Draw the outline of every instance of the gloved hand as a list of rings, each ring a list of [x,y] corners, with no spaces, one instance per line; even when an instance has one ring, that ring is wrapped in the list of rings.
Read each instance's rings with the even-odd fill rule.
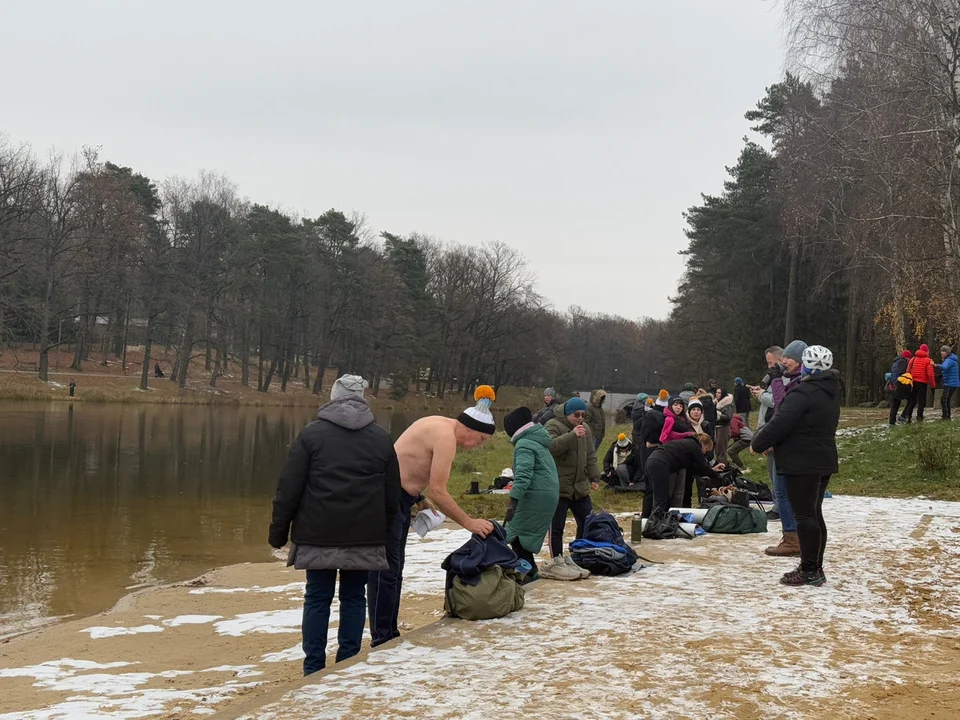
[[[518,501],[514,498],[511,498],[506,512],[504,522],[505,524],[511,521],[514,515],[518,505]]]
[[[271,530],[269,537],[269,544],[274,548],[279,549],[287,544],[288,537],[286,532],[275,532]]]

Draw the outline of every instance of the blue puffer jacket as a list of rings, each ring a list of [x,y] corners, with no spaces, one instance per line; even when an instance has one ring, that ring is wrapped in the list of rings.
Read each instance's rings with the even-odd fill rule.
[[[960,388],[960,366],[958,366],[958,358],[956,354],[952,353],[943,360],[942,364],[936,366],[942,370],[943,386],[946,387]]]

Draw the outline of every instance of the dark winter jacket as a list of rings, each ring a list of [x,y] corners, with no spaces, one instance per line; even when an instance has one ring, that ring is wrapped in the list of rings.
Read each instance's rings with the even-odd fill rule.
[[[642,425],[644,417],[652,411],[647,409],[646,403],[638,403],[634,405],[631,415],[631,419],[633,427],[632,432],[632,440],[635,447],[641,450],[644,446],[641,434]]]
[[[294,544],[327,548],[344,548],[385,546],[388,531],[396,515],[401,491],[399,465],[390,434],[375,424],[373,413],[365,402],[353,396],[334,401],[320,408],[316,419],[307,425],[296,439],[280,475],[269,533],[269,543],[277,549],[287,543],[289,533]]]
[[[600,444],[605,436],[606,428],[606,419],[602,405],[607,395],[605,391],[601,390],[596,390],[591,393],[589,401],[587,403],[587,410],[584,421],[590,428],[593,434],[596,444]]]
[[[754,437],[751,446],[755,452],[762,453],[771,448],[775,450],[777,471],[784,475],[800,475],[809,474],[830,475],[838,472],[838,458],[836,442],[836,434],[840,413],[840,376],[838,371],[832,369],[819,374],[804,376],[785,397],[772,420],[763,426]]]
[[[717,421],[717,411],[715,398],[709,395],[702,395],[697,397],[701,402],[703,408],[704,418],[712,427],[716,427]]]
[[[597,482],[599,478],[594,440],[590,429],[584,422],[585,434],[582,438],[577,437],[570,422],[561,409],[553,420],[547,423],[546,429],[552,439],[550,451],[555,461],[559,478],[559,497],[576,500],[588,496],[591,490],[591,482]]]
[[[735,408],[737,413],[748,413],[752,411],[751,394],[748,388],[744,385],[736,385],[734,389],[734,396]]]
[[[909,363],[909,359],[902,356],[903,355],[898,355],[891,366],[891,380],[895,382],[896,380],[906,372]]]
[[[545,404],[536,414],[533,419],[534,422],[544,425],[550,420],[554,418],[556,409],[561,404],[560,400],[556,398],[553,398],[549,404]]]
[[[664,424],[664,413],[665,409],[659,406],[655,405],[651,411],[645,414],[641,422],[640,441],[639,446],[641,449],[646,448],[648,444],[660,445],[660,437]]]
[[[653,464],[664,464],[668,467],[671,474],[684,470],[690,471],[699,476],[718,477],[717,473],[710,466],[704,454],[699,439],[692,437],[666,443],[652,453],[645,464],[647,469]]]
[[[603,459],[603,464],[604,472],[609,473],[616,470],[619,465],[624,464],[630,468],[632,474],[639,465],[639,453],[636,451],[635,444],[630,440],[625,448],[620,448],[615,440],[608,449]]]
[[[925,383],[931,389],[936,387],[936,383],[933,362],[930,360],[927,345],[923,344],[920,348],[909,362],[907,372],[911,374],[914,383]]]
[[[667,442],[680,439],[687,436],[693,432],[693,429],[685,414],[676,415],[670,406],[663,411],[664,423],[659,440],[661,444]]]
[[[944,359],[942,364],[936,366],[942,370],[943,387],[954,388],[960,387],[960,372],[958,372],[958,359],[956,354],[951,353]]]
[[[479,581],[481,573],[489,567],[499,566],[506,570],[515,570],[519,564],[519,558],[506,542],[506,530],[494,521],[493,531],[485,538],[475,534],[463,545],[445,558],[440,567],[447,572],[446,588],[450,589],[454,577],[460,578],[463,583],[475,586]]]

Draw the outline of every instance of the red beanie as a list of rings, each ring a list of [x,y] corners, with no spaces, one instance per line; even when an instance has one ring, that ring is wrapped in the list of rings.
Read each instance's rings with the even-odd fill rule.
[[[912,358],[912,352],[907,349],[905,349],[901,354],[902,358],[908,359]]]
[[[920,345],[919,351],[921,351],[929,353],[929,346],[925,343]]]

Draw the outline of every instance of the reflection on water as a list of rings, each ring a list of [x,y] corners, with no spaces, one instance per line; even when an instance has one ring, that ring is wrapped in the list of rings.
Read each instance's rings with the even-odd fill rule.
[[[32,627],[48,618],[105,610],[128,591],[140,587],[190,578],[214,567],[238,562],[270,559],[266,541],[270,507],[278,473],[293,438],[315,412],[307,408],[231,408],[3,402],[0,406],[0,636]],[[397,437],[416,416],[387,411],[377,421]]]

